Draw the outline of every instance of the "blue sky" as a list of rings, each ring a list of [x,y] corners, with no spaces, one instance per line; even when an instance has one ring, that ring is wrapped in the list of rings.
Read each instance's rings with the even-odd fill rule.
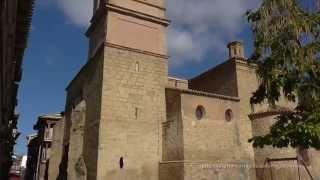
[[[18,141],[16,149],[18,153],[26,153],[26,135],[33,133],[33,127],[39,115],[47,113],[60,112],[64,110],[65,98],[65,88],[72,78],[86,61],[87,47],[87,40],[84,35],[85,29],[77,27],[68,22],[61,11],[57,7],[44,5],[40,3],[43,0],[38,0],[35,9],[33,18],[31,34],[29,38],[29,44],[25,54],[23,66],[23,77],[20,86],[18,100],[18,110],[20,114],[18,125],[19,129],[22,133]]]
[[[25,53],[23,68],[23,76],[20,86],[18,100],[19,100],[18,109],[20,116],[18,125],[21,135],[17,143],[16,152],[20,154],[26,154],[26,136],[34,132],[33,127],[39,115],[64,111],[65,99],[65,88],[86,61],[87,55],[87,39],[84,35],[91,15],[91,1],[85,0],[37,0],[34,13],[31,32],[28,47]],[[243,15],[246,10],[256,5],[255,0],[247,0],[251,3],[242,3],[242,0],[201,0],[202,3],[192,4],[196,1],[190,0],[168,0],[168,15],[173,22],[168,33],[169,51],[171,56],[169,70],[171,75],[186,78],[192,77],[226,60],[227,56],[227,51],[226,47],[227,43],[233,40],[243,40],[246,46],[246,55],[250,54],[252,47],[251,33]],[[234,12],[232,13],[230,9],[222,9],[229,6]],[[79,3],[71,3],[74,1]],[[192,11],[188,9],[192,7]]]

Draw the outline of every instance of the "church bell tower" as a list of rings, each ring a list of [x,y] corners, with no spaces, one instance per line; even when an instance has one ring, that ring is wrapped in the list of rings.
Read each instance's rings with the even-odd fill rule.
[[[90,45],[89,56],[94,56],[96,50],[101,44],[102,37],[105,37],[105,43],[133,49],[165,57],[167,56],[166,41],[166,28],[169,24],[169,20],[166,19],[165,14],[166,11],[164,1],[166,0],[94,0],[94,11],[93,17],[91,20],[91,25],[87,33],[90,40]]]
[[[162,136],[161,129],[166,117],[165,102],[165,89],[168,73],[168,62],[166,42],[166,29],[169,23],[165,15],[165,0],[94,0],[94,14],[91,21],[91,25],[86,34],[89,39],[89,61],[102,61],[102,70],[101,117],[99,123],[98,153],[97,172],[96,179],[101,180],[109,179],[116,180],[123,180],[127,179],[138,180],[159,180],[159,165],[162,155]]]

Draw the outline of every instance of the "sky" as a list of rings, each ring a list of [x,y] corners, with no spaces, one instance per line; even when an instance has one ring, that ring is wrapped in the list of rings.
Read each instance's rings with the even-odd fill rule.
[[[34,133],[33,126],[36,122],[38,116],[49,113],[55,113],[64,111],[65,99],[66,94],[65,89],[69,83],[87,60],[88,39],[84,35],[89,25],[89,21],[92,14],[93,0],[36,0],[31,30],[29,38],[28,47],[25,52],[23,67],[23,76],[20,86],[18,98],[18,111],[20,115],[18,127],[21,134],[17,142],[16,153],[21,154],[26,154],[27,150],[26,145],[26,136],[30,134]],[[255,9],[259,5],[259,0],[167,0],[167,16],[172,22],[168,30],[169,70],[169,74],[181,78],[191,78],[204,71],[211,68],[227,59],[227,44],[232,41],[239,40],[245,43],[247,57],[252,51],[252,35],[244,14],[249,9]]]

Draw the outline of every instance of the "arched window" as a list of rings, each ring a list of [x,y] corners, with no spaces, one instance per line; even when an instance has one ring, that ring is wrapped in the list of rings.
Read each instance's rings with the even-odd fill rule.
[[[120,157],[119,164],[121,170],[124,166],[124,161],[123,157]]]
[[[195,114],[197,119],[200,120],[204,118],[206,114],[206,110],[205,109],[202,105],[198,105],[196,109]]]
[[[235,46],[233,50],[234,52],[234,56],[237,56],[238,55],[237,50],[237,48]]]
[[[225,119],[228,123],[229,122],[233,119],[233,113],[231,109],[227,109],[225,113]]]

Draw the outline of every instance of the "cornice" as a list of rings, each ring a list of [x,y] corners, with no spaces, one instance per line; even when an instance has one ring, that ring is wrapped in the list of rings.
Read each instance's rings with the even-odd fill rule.
[[[188,89],[183,89],[179,88],[169,87],[167,85],[166,89],[171,90],[180,91],[182,93],[195,95],[199,96],[203,96],[208,97],[220,99],[233,101],[238,102],[241,100],[237,97],[221,95],[217,94],[211,93],[200,91]]]
[[[166,9],[167,8],[156,5],[146,2],[145,2],[141,0],[133,0],[131,1],[139,2],[139,3],[147,5],[152,7],[157,8],[161,10],[166,11]]]
[[[167,27],[168,26],[170,25],[171,21],[165,18],[162,18],[154,16],[148,14],[133,10],[119,6],[110,3],[106,3],[106,5],[102,7],[99,8],[95,13],[90,22],[91,22],[91,24],[86,33],[85,32],[86,36],[89,36],[90,34],[94,29],[98,23],[98,20],[101,19],[102,16],[106,15],[108,11],[110,11],[117,12],[117,13],[129,16],[136,17],[136,18],[152,22],[158,24],[160,24]],[[134,1],[138,1],[140,0],[136,0]]]
[[[283,114],[287,114],[293,112],[293,109],[285,108],[287,109],[278,109],[270,110],[254,113],[252,113],[248,115],[251,120],[254,120],[263,118],[267,117],[272,116]]]
[[[165,59],[169,59],[169,56],[162,54],[155,53],[150,51],[146,51],[138,49],[128,47],[120,45],[119,45],[109,42],[106,41],[104,44],[104,46],[109,47],[115,48],[123,50],[125,50],[129,51],[143,54],[152,56],[161,58]]]
[[[171,21],[167,19],[154,16],[148,14],[133,10],[119,6],[115,5],[116,4],[107,3],[106,6],[107,9],[112,11],[117,12],[121,14],[132,16],[142,19],[146,20],[166,26],[170,25],[170,23]]]
[[[233,58],[229,59],[229,61],[233,61],[238,65],[239,65],[250,68],[255,69],[257,68],[257,65],[253,63],[249,63],[249,61],[245,58]]]

